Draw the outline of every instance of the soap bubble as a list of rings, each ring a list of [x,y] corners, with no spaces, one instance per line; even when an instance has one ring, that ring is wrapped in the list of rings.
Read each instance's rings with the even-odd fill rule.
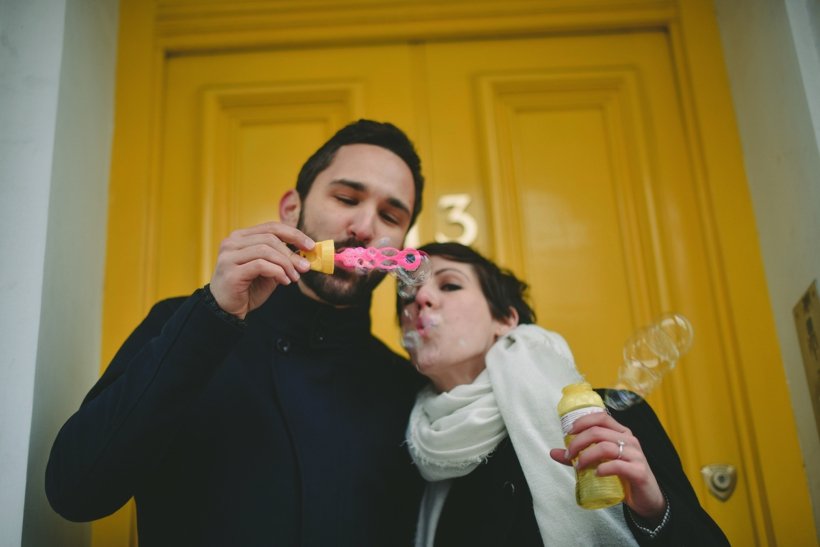
[[[420,262],[414,270],[407,270],[403,268],[395,268],[389,272],[396,277],[397,283],[397,290],[400,298],[404,300],[412,300],[415,296],[417,290],[429,280],[432,274],[432,265],[428,255],[419,252],[418,259]]]
[[[665,374],[674,368],[678,360],[690,349],[693,339],[693,327],[685,316],[675,313],[670,313],[662,316],[650,325],[637,331],[633,336],[628,339],[623,349],[623,361],[619,368],[615,389],[608,390],[605,397],[607,405],[613,408],[622,410],[642,401],[658,385]]]
[[[421,337],[419,333],[414,328],[403,333],[401,339],[401,345],[405,350],[410,351],[417,348],[421,345]]]
[[[441,315],[437,313],[426,313],[418,317],[406,307],[402,311],[402,332],[400,342],[401,346],[409,352],[420,350],[425,342],[425,338],[431,330],[437,328],[443,323],[443,319]],[[462,339],[458,344],[465,345]]]

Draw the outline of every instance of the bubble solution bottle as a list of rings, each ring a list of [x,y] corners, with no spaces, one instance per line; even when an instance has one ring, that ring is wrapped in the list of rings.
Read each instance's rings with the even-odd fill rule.
[[[596,475],[597,466],[580,470],[576,470],[576,499],[579,506],[588,509],[598,509],[608,507],[621,502],[625,496],[620,479],[616,476],[600,477]],[[558,413],[561,419],[561,425],[566,447],[568,447],[574,436],[569,434],[575,420],[587,414],[605,411],[603,400],[591,387],[589,383],[584,382],[565,386],[562,391],[563,395],[558,404]]]

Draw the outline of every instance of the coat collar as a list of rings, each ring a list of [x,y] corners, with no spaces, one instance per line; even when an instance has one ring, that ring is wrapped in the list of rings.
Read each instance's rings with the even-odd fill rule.
[[[362,305],[343,308],[337,308],[314,300],[304,295],[299,289],[297,284],[278,287],[265,304],[247,316],[249,322],[263,322],[270,328],[287,336],[292,340],[315,347],[344,347],[371,336],[370,299]]]

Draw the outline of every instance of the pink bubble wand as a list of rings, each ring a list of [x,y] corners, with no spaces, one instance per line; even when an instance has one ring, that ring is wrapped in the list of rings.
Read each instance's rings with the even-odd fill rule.
[[[431,276],[431,267],[429,258],[424,252],[411,248],[399,249],[391,247],[348,247],[336,254],[333,240],[318,241],[312,251],[299,251],[310,263],[311,269],[327,274],[332,274],[337,265],[341,268],[362,273],[378,270],[393,274],[398,280],[398,291],[400,296],[408,297]]]
[[[411,272],[419,268],[423,260],[423,253],[413,248],[406,248],[401,250],[391,247],[374,248],[370,247],[349,247],[335,254],[334,265],[350,270],[361,270],[366,271],[377,270],[389,272],[398,268]]]

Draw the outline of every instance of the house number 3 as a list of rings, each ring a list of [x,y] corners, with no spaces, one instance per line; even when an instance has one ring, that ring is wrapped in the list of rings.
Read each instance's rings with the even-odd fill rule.
[[[446,224],[455,226],[459,232],[457,236],[453,237],[438,231],[435,235],[435,241],[440,242],[455,241],[467,245],[472,245],[476,240],[478,233],[478,226],[475,218],[466,211],[471,202],[471,197],[467,194],[447,194],[440,197],[437,204],[439,211],[446,213]],[[419,229],[418,222],[408,233],[404,243],[408,247],[414,248],[420,246]]]
[[[466,245],[470,245],[474,243],[477,237],[478,231],[477,221],[466,211],[471,201],[469,194],[447,194],[440,197],[438,201],[438,210],[447,212],[446,217],[447,224],[457,226],[460,230],[460,234],[455,237],[450,237],[443,233],[437,231],[435,238],[437,242],[443,242],[454,241]]]

